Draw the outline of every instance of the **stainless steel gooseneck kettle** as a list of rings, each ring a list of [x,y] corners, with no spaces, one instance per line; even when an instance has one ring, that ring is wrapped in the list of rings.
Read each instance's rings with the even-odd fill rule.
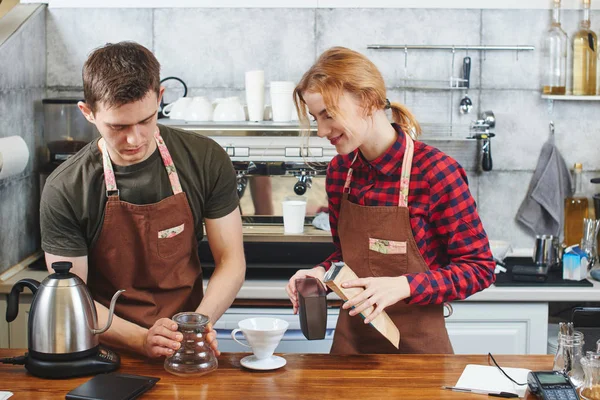
[[[101,328],[97,327],[97,314],[94,302],[88,288],[80,277],[68,271],[72,268],[72,263],[63,261],[51,264],[55,272],[48,276],[41,284],[33,279],[23,279],[14,284],[8,298],[6,318],[9,323],[18,316],[19,295],[25,287],[29,288],[34,294],[28,321],[28,354],[21,361],[32,374],[44,377],[60,378],[104,372],[118,368],[119,358],[117,354],[100,346],[98,336],[109,328],[112,322],[116,300],[124,290],[117,291],[111,299],[107,324]]]

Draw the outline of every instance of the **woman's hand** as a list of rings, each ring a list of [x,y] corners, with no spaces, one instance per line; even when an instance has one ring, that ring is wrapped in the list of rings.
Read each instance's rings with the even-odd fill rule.
[[[293,306],[293,313],[296,314],[298,310],[298,305],[296,285],[296,280],[299,279],[306,278],[307,276],[316,278],[322,283],[325,288],[323,281],[325,273],[325,268],[318,266],[311,269],[306,269],[298,270],[290,279],[286,287],[287,293]]]
[[[343,304],[342,308],[345,309],[355,308],[349,311],[349,315],[354,316],[365,310],[369,307],[374,306],[374,311],[363,320],[365,324],[372,322],[385,308],[398,302],[410,296],[410,287],[405,276],[397,277],[379,277],[361,278],[342,283],[342,288],[359,287],[363,287],[366,289],[358,295],[350,299]]]

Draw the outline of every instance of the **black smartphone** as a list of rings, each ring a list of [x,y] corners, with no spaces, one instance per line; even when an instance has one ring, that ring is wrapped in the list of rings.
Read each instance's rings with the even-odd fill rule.
[[[542,283],[546,281],[548,277],[549,266],[545,265],[534,266],[526,265],[514,265],[511,271],[512,277],[514,281],[519,281],[538,282]]]
[[[67,393],[66,399],[75,400],[126,400],[135,399],[153,387],[160,378],[125,374],[115,373],[97,375],[86,382]]]

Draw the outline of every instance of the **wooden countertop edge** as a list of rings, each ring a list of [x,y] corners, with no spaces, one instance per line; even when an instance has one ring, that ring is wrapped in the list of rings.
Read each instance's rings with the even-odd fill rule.
[[[275,353],[284,357],[287,362],[285,367],[271,371],[248,371],[240,365],[240,360],[249,353],[223,353],[219,358],[219,370],[202,377],[201,383],[189,377],[174,376],[165,371],[161,360],[153,361],[121,353],[122,366],[118,372],[160,377],[161,381],[143,397],[149,399],[210,397],[216,399],[244,398],[269,399],[317,399],[366,398],[370,399],[393,398],[444,399],[450,400],[472,398],[483,399],[482,395],[472,395],[442,390],[441,385],[454,385],[467,364],[489,365],[486,355],[370,355],[344,355]],[[62,380],[44,380],[29,375],[22,366],[0,365],[0,378],[4,379],[6,389],[11,389],[17,397],[27,399],[46,399],[63,398],[68,391],[90,379],[85,377]],[[515,367],[533,370],[547,370],[551,368],[553,356],[549,355],[496,355],[496,359],[502,367]],[[25,350],[20,349],[0,349],[0,357],[21,355]],[[525,399],[534,400],[535,396],[528,394]],[[273,390],[281,390],[278,394]]]
[[[23,270],[43,256],[43,250],[39,250],[24,259],[8,269],[1,274],[0,275],[0,281],[5,281],[11,278]]]

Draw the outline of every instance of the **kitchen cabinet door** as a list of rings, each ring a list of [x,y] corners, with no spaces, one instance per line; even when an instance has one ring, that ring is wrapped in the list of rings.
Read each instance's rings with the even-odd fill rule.
[[[489,352],[493,354],[547,354],[548,303],[485,303],[457,302],[452,304],[455,312],[446,321],[446,325],[455,354],[485,354]]]
[[[19,310],[17,318],[9,324],[9,347],[12,348],[26,349],[28,346],[27,340],[28,334],[28,320],[33,296],[20,294],[19,299]]]
[[[5,318],[6,313],[7,301],[6,296],[2,295],[0,298],[0,348],[9,348],[9,335],[8,324]]]

